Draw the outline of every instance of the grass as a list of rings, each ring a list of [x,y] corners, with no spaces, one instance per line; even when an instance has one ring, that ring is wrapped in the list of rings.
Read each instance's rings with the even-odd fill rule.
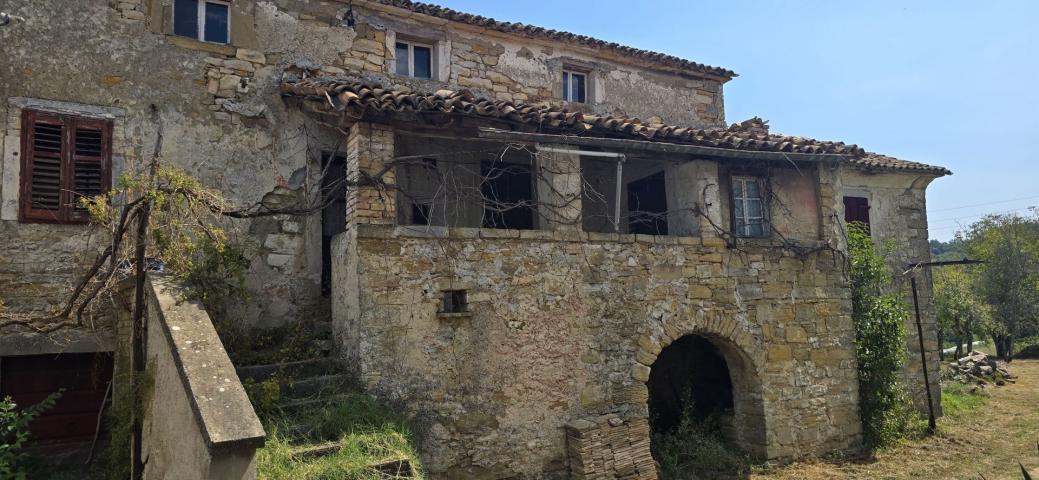
[[[364,394],[350,393],[324,406],[310,407],[296,412],[270,414],[264,421],[268,434],[266,445],[257,454],[257,478],[273,480],[291,479],[328,480],[351,480],[384,479],[388,476],[369,468],[372,464],[391,460],[406,459],[416,470],[421,479],[420,463],[413,442],[412,433],[407,420]],[[304,448],[322,445],[337,441],[342,447],[337,453],[318,458],[299,458],[293,454]]]
[[[941,404],[944,416],[948,419],[961,416],[970,413],[985,404],[988,395],[982,390],[971,391],[972,386],[955,381],[943,383],[942,388]]]
[[[1039,459],[1036,454],[1036,442],[1039,437],[1039,412],[1034,401],[1039,395],[1039,360],[1017,360],[1010,364],[1010,371],[1019,377],[1016,383],[1000,387],[993,386],[986,389],[984,394],[971,394],[968,386],[943,385],[942,405],[945,415],[938,420],[939,429],[936,435],[908,441],[877,451],[873,456],[866,458],[827,461],[823,460],[806,461],[753,473],[750,478],[757,480],[816,480],[836,478],[865,480],[870,479],[915,480],[923,478],[1010,479],[1018,480],[1022,478],[1018,462],[1035,475],[1039,468]]]

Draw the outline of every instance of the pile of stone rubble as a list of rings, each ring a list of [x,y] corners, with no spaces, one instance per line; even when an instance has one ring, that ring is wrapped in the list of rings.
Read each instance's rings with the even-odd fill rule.
[[[968,355],[948,364],[949,368],[948,377],[966,384],[977,385],[980,389],[992,384],[999,386],[1014,382],[1014,376],[1009,372],[1006,362],[997,359],[979,351],[974,351]]]

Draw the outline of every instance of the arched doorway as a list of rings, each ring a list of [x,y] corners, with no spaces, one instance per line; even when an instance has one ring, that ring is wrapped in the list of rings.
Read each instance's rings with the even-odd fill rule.
[[[694,422],[709,420],[717,423],[724,438],[755,458],[763,458],[766,452],[765,421],[760,387],[752,361],[735,345],[724,338],[714,335],[689,334],[677,339],[662,349],[651,366],[649,379],[646,383],[649,395],[648,404],[652,433],[662,433],[672,431],[679,426],[685,414]]]
[[[653,365],[647,386],[649,390],[649,409],[651,424],[654,432],[670,431],[678,427],[684,415],[689,415],[694,420],[704,420],[712,416],[731,417],[733,408],[733,391],[728,366],[721,351],[706,339],[696,335],[688,335],[677,340],[662,350]]]

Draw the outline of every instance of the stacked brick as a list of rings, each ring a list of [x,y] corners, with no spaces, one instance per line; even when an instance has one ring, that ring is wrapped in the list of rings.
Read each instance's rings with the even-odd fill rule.
[[[610,414],[588,419],[575,420],[566,425],[567,447],[571,471],[571,477],[577,480],[608,479],[643,480],[653,480],[657,478],[655,463],[651,455],[650,444],[650,428],[646,418],[636,418],[625,421],[615,414]]]

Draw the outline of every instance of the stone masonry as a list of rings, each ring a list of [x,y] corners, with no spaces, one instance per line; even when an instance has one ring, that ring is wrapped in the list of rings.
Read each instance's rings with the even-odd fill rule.
[[[859,448],[861,432],[850,297],[846,274],[842,195],[869,197],[875,237],[899,244],[890,266],[926,259],[925,186],[945,171],[907,162],[879,165],[830,154],[812,155],[824,142],[809,141],[788,161],[761,160],[770,153],[753,146],[802,140],[770,137],[762,120],[739,142],[718,141],[696,154],[647,149],[647,131],[728,132],[723,93],[731,71],[566,33],[495,21],[403,0],[237,0],[229,4],[229,44],[207,42],[172,34],[173,0],[90,0],[69,15],[66,1],[11,3],[5,10],[28,20],[0,29],[0,232],[0,298],[12,312],[54,308],[107,242],[104,230],[80,224],[30,223],[20,220],[23,113],[30,110],[112,120],[112,180],[145,168],[161,127],[163,164],[181,168],[237,205],[289,206],[320,199],[320,176],[325,158],[345,158],[346,206],[333,239],[324,237],[323,215],[276,215],[248,220],[228,220],[228,230],[256,251],[246,279],[250,300],[227,310],[245,325],[268,326],[332,318],[339,353],[372,395],[401,406],[416,423],[424,469],[435,478],[650,478],[648,380],[660,353],[690,334],[709,341],[724,358],[732,382],[731,440],[753,456],[782,460]],[[446,168],[480,168],[450,154],[494,142],[476,136],[482,127],[555,137],[524,143],[524,151],[544,149],[531,164],[538,217],[534,229],[483,228],[473,225],[410,225],[401,157],[435,156]],[[658,173],[665,177],[670,235],[608,233],[616,199],[621,215],[631,207],[619,198],[593,202],[586,188],[608,191]],[[764,179],[773,236],[736,240],[727,231],[735,214],[731,178],[753,174]],[[309,78],[350,82],[400,103],[349,109],[330,95],[289,95],[284,87]],[[72,347],[27,327],[0,329],[0,351],[21,354],[58,353]],[[428,80],[395,74],[397,41],[428,45],[432,56]],[[937,351],[929,275],[921,274],[926,353]],[[905,376],[919,406],[924,391],[913,327]],[[606,155],[595,165],[566,136],[626,141],[624,148],[589,147]],[[562,71],[586,74],[586,103],[563,101]],[[109,350],[111,332],[83,329],[74,342],[77,351]],[[447,291],[465,291],[467,310],[441,312]],[[515,120],[516,110],[551,109],[535,126]],[[433,97],[481,106],[432,111]],[[564,131],[564,119],[580,113],[587,129]],[[331,299],[322,296],[321,279],[331,271]],[[407,92],[427,92],[421,106],[410,105]],[[609,154],[624,151],[623,173]],[[608,117],[612,130],[589,126]]]

